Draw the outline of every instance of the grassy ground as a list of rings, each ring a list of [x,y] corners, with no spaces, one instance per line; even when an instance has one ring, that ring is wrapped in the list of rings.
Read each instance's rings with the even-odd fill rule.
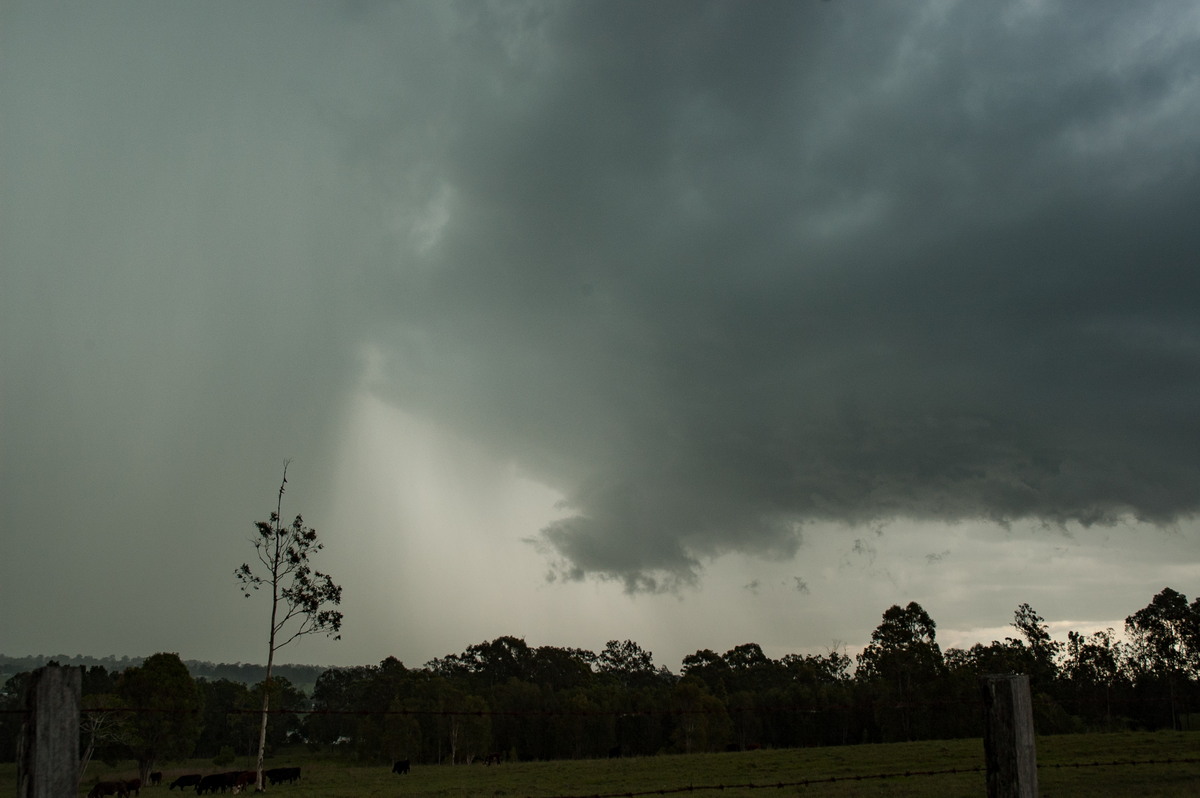
[[[417,796],[421,798],[498,798],[653,794],[764,798],[779,796],[831,797],[836,796],[982,796],[986,793],[984,773],[971,770],[982,765],[982,743],[978,739],[848,747],[643,758],[503,764],[499,766],[414,766],[407,776],[392,775],[387,766],[361,767],[303,754],[271,760],[268,767],[299,765],[304,769],[300,784],[279,786],[270,792],[283,798],[367,798],[374,796]],[[1200,758],[1200,733],[1162,732],[1057,736],[1038,739],[1040,794],[1053,797],[1122,798],[1129,796],[1191,797],[1200,795],[1200,763],[1064,767],[1070,765],[1135,760]],[[205,761],[164,765],[164,787],[148,788],[149,794],[178,795],[165,787],[178,773],[206,773],[250,766],[244,760],[219,768]],[[86,787],[98,778],[131,777],[134,769],[126,764],[113,770],[98,762],[90,767]],[[0,773],[15,793],[15,767],[4,763]],[[908,772],[953,770],[968,772],[934,775],[902,775]]]

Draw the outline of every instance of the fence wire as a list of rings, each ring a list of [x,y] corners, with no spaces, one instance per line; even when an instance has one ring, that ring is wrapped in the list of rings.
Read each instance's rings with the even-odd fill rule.
[[[747,782],[743,783],[692,785],[634,791],[624,791],[604,793],[559,794],[548,798],[639,798],[643,796],[666,795],[733,790],[753,790],[784,789],[815,786],[837,783],[879,781],[892,779],[954,775],[983,774],[987,770],[982,766],[966,768],[953,768],[937,770],[911,770],[872,774],[863,774],[760,783]],[[1039,764],[1038,768],[1073,769],[1130,766],[1192,764],[1200,763],[1200,758],[1120,760],[1094,762]]]

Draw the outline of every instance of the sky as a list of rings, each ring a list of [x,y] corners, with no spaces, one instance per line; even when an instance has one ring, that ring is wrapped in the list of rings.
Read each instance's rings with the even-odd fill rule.
[[[0,654],[134,655],[175,650],[185,659],[264,663],[269,609],[264,597],[243,598],[232,573],[253,556],[254,523],[273,511],[286,460],[285,518],[300,513],[326,546],[312,562],[344,588],[342,640],[303,637],[278,653],[282,662],[367,666],[393,655],[411,667],[503,635],[596,651],[631,638],[675,673],[687,654],[757,642],[769,656],[861,649],[889,606],[917,600],[935,619],[943,648],[1005,638],[1018,604],[1030,603],[1056,635],[1120,626],[1164,587],[1200,594],[1200,139],[1200,6],[1187,1],[831,2],[31,2],[0,5]]]

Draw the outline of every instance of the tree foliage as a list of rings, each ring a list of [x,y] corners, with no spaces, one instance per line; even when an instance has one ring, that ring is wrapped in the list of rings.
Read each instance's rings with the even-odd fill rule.
[[[130,711],[124,723],[130,752],[137,763],[140,776],[145,783],[149,773],[157,762],[191,756],[200,733],[200,695],[195,682],[176,653],[160,653],[147,658],[142,665],[126,669],[117,680],[116,694]]]
[[[1027,603],[1012,614],[1013,637],[941,651],[932,617],[916,602],[887,609],[857,662],[837,647],[822,654],[789,653],[776,660],[756,643],[742,643],[722,653],[705,648],[684,657],[682,677],[656,665],[648,651],[631,640],[610,640],[600,652],[553,646],[531,646],[519,637],[501,636],[411,669],[391,656],[374,666],[328,669],[316,679],[311,700],[277,677],[267,690],[271,707],[306,709],[271,725],[267,743],[274,747],[301,740],[366,764],[403,759],[426,763],[469,762],[495,752],[514,760],[647,755],[670,752],[805,746],[981,736],[978,677],[993,672],[1036,672],[1034,711],[1038,734],[1091,730],[1187,728],[1200,716],[1200,675],[1196,667],[1196,627],[1200,602],[1167,587],[1128,619],[1124,638],[1110,629],[1090,633],[1068,632],[1066,642],[1054,640],[1048,623]],[[252,753],[259,730],[250,710],[261,702],[265,687],[221,680],[188,682],[175,655],[157,655],[118,674],[96,666],[83,674],[85,707],[199,706],[200,732],[188,757]],[[96,757],[128,757],[155,737],[152,726],[173,714],[129,712],[127,725],[141,727],[138,738],[114,726],[106,743],[102,726],[123,713],[97,717]],[[0,701],[10,707],[28,676],[17,673],[0,688]],[[8,732],[10,715],[0,715],[0,743]],[[175,734],[182,752],[190,734]],[[142,688],[157,684],[157,699]],[[91,732],[82,730],[85,749]]]

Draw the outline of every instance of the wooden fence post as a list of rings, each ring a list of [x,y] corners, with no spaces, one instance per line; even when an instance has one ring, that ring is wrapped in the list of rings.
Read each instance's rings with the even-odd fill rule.
[[[987,791],[988,798],[1038,798],[1036,750],[1029,682],[1028,675],[1021,674],[983,675],[981,682],[985,711],[984,747],[985,751]]]
[[[18,798],[72,798],[76,795],[79,759],[81,672],[79,668],[51,665],[38,669],[31,674],[25,694],[26,715],[19,738],[17,763]]]

